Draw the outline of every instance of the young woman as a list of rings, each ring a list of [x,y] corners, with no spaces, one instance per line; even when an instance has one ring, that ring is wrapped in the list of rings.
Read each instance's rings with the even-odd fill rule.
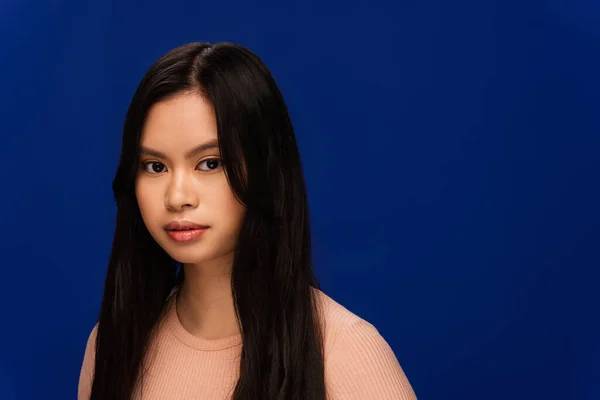
[[[116,227],[98,323],[90,334],[80,375],[78,399],[150,399],[321,400],[355,399],[392,400],[415,399],[415,395],[392,350],[372,325],[355,315],[320,291],[312,270],[309,219],[303,174],[292,125],[281,93],[264,63],[246,48],[230,43],[211,44],[191,43],[172,50],[157,61],[144,76],[134,96],[125,119],[121,158],[112,187],[117,205]]]

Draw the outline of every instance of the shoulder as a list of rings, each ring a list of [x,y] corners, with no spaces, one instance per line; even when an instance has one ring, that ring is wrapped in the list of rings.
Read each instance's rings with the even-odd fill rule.
[[[358,325],[375,328],[371,324],[361,318],[320,290],[314,288],[314,294],[318,304],[321,317],[321,321],[324,331],[324,336],[325,356],[330,351],[336,341],[347,333],[347,330]]]
[[[88,336],[80,372],[78,388],[78,400],[89,399],[91,392],[91,387],[93,379],[95,360],[96,339],[97,335],[98,324],[95,324]]]
[[[415,400],[416,396],[392,349],[374,325],[349,310],[321,291],[315,291],[319,300],[324,328],[324,349],[326,381],[329,395],[332,400],[341,399],[348,400],[353,399],[376,398],[380,400]]]
[[[98,331],[98,323],[96,323],[91,330],[88,336],[85,349],[84,357],[84,361],[95,361],[95,356],[96,342]]]
[[[315,295],[318,301],[324,332],[324,347],[326,359],[342,345],[347,346],[358,346],[359,348],[365,346],[387,346],[387,343],[374,325],[352,312],[320,290],[315,289]]]

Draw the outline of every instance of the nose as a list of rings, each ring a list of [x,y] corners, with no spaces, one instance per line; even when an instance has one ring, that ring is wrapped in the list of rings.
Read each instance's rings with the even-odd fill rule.
[[[195,190],[194,189],[194,185],[192,178],[182,173],[178,174],[175,174],[168,188],[165,199],[165,206],[171,211],[179,211],[185,208],[195,208],[198,206],[199,200]]]

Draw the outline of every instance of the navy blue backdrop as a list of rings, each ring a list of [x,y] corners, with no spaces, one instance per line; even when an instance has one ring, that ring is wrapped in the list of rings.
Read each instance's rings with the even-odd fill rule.
[[[0,4],[1,71],[0,127],[2,238],[0,245],[2,274],[0,348],[0,399],[74,399],[84,346],[99,307],[114,223],[111,181],[117,165],[123,116],[138,82],[151,63],[169,49],[189,41],[235,41],[252,49],[267,63],[279,83],[291,111],[305,166],[314,227],[316,268],[326,293],[375,325],[392,346],[420,399],[600,399],[598,328],[599,155],[600,143],[600,3],[593,0],[347,1],[161,2],[3,0]]]

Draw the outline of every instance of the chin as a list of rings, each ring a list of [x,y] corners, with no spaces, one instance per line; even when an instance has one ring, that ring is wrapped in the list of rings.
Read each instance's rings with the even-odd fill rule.
[[[167,253],[167,254],[177,262],[184,264],[197,264],[205,262],[211,259],[211,257],[207,257],[206,255],[198,254],[198,251],[194,251],[193,249],[186,250],[180,249],[171,249],[162,247]]]
[[[172,256],[173,259],[178,262],[182,264],[192,265],[196,265],[201,264],[207,261],[206,259],[200,259],[196,257],[174,257]]]
[[[233,256],[233,252],[210,252],[210,253],[199,251],[190,249],[187,251],[175,251],[167,252],[173,259],[182,264],[195,265],[202,265],[218,268],[224,267],[232,261]]]
[[[164,248],[167,253],[176,261],[183,264],[201,264],[216,260],[219,258],[217,254],[211,253],[210,254],[202,250],[206,250],[204,249],[195,248],[182,249]]]

